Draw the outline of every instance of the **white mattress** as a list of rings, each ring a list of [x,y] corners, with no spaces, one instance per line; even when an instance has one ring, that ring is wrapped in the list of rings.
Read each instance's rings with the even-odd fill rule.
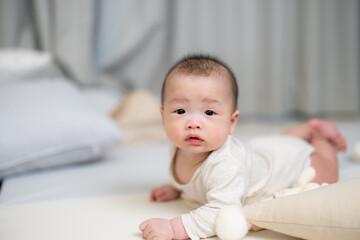
[[[168,182],[168,150],[169,144],[166,142],[135,146],[123,146],[112,150],[109,154],[99,161],[85,164],[72,165],[66,167],[34,172],[6,178],[3,181],[0,197],[0,206],[29,203],[89,197],[109,196],[122,194],[146,192],[152,188]],[[349,144],[349,152],[339,154],[340,176],[340,180],[351,179],[349,178],[360,177],[360,163],[352,161],[350,157],[351,149],[355,142],[360,141],[360,124],[356,123],[340,123],[339,127],[348,140]],[[242,126],[236,134],[237,137],[244,140],[262,132],[264,134],[276,132],[285,127],[275,127],[263,128],[259,127],[254,130],[250,127],[244,128]]]
[[[2,220],[7,221],[4,217],[15,216],[22,214],[21,220],[7,222],[8,226],[22,229],[24,234],[15,235],[21,231],[10,231],[8,227],[5,234],[15,234],[13,239],[23,239],[27,234],[34,233],[35,227],[27,232],[25,227],[32,218],[45,213],[40,209],[45,209],[47,214],[53,214],[57,217],[60,212],[70,208],[76,212],[77,206],[85,205],[97,198],[102,198],[98,206],[116,200],[120,202],[124,201],[125,205],[131,202],[133,196],[141,197],[139,205],[153,207],[147,204],[147,193],[154,187],[162,185],[168,182],[168,167],[169,161],[168,154],[169,142],[161,142],[144,145],[130,146],[120,146],[110,151],[104,158],[99,161],[44,170],[8,177],[3,180],[0,196],[0,209],[3,213]],[[351,160],[349,156],[354,143],[360,141],[360,124],[356,122],[340,122],[339,127],[348,140],[350,152],[339,154],[340,174],[340,180],[360,177],[360,164]],[[283,131],[296,123],[290,122],[282,125],[264,124],[251,124],[239,125],[235,135],[243,141],[257,135],[271,134]],[[126,239],[142,239],[137,228],[140,220],[147,217],[134,209],[137,217],[127,223],[128,228],[121,228]],[[77,230],[72,228],[71,222],[85,220],[83,215],[73,219],[71,213],[64,213],[63,218],[58,218],[59,224],[40,220],[36,226],[52,228],[56,225],[60,225],[62,220],[68,222],[62,230],[76,232]],[[294,239],[294,238],[267,230],[248,234],[246,239]],[[118,101],[112,97],[99,105],[106,113],[110,108],[109,103],[114,104]],[[53,233],[49,230],[44,232],[39,239],[50,239]],[[90,91],[89,97],[93,100],[99,101],[95,98],[105,99],[101,96]],[[84,239],[90,239],[91,234],[99,234],[90,230]],[[116,221],[125,221],[127,216],[117,218],[110,218]],[[119,211],[126,211],[127,207],[123,206]]]

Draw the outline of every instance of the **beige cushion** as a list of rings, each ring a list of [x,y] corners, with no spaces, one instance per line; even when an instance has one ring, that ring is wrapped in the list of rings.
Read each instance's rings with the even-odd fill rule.
[[[163,129],[160,111],[160,102],[158,97],[150,92],[143,90],[136,90],[126,95],[120,105],[113,111],[112,116],[115,120],[122,130],[123,136],[122,143],[123,145],[142,144],[167,140],[166,135]]]
[[[244,207],[245,214],[249,223],[258,227],[269,229],[289,235],[306,239],[325,239],[329,240],[334,239],[360,239],[360,178],[330,185],[310,191],[298,194],[260,202]]]

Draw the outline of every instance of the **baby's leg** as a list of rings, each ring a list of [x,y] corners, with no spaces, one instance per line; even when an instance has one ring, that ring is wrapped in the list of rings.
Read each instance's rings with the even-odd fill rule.
[[[316,171],[316,176],[313,182],[321,183],[325,182],[330,183],[335,183],[338,179],[338,173],[337,150],[345,151],[347,147],[345,139],[344,139],[334,123],[330,121],[319,119],[313,119],[285,132],[284,134],[293,136],[298,137],[308,142],[314,146],[315,150],[311,156],[311,165]]]
[[[337,148],[327,139],[320,136],[315,136],[310,143],[314,146],[315,150],[310,156],[311,160],[311,166],[316,170],[316,175],[313,181],[320,184],[325,182],[328,183],[334,183],[338,181],[339,176],[338,165],[337,152]]]

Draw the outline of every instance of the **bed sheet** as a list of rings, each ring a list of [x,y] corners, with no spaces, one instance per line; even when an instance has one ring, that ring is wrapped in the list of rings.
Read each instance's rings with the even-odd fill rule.
[[[4,179],[0,197],[0,205],[9,205],[51,201],[69,199],[117,195],[141,192],[145,192],[154,187],[168,182],[168,143],[160,143],[148,145],[121,147],[110,152],[102,159],[90,163],[73,165],[54,169],[50,169],[43,171],[38,171],[10,177]]]
[[[168,182],[168,167],[169,161],[168,156],[169,142],[161,142],[150,144],[131,146],[120,146],[114,149],[105,156],[101,160],[89,163],[73,165],[59,168],[33,172],[4,178],[0,195],[0,206],[40,202],[69,199],[90,197],[111,196],[123,194],[146,192],[152,188]],[[339,123],[340,129],[347,139],[349,144],[349,151],[346,153],[339,153],[340,177],[340,181],[358,177],[360,177],[360,163],[351,160],[350,153],[355,142],[360,141],[360,124],[356,122]],[[261,134],[271,134],[276,132],[280,132],[289,125],[294,123],[277,126],[252,126],[240,127],[235,136],[245,141],[254,136]]]

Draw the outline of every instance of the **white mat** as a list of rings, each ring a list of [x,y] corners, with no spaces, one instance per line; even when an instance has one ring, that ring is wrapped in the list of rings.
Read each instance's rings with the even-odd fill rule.
[[[140,194],[132,194],[113,197],[95,198],[72,200],[53,202],[4,207],[0,207],[0,239],[13,240],[21,240],[25,239],[30,240],[65,240],[63,239],[89,240],[96,239],[117,240],[142,239],[138,226],[142,221],[152,217],[171,218],[191,210],[179,200],[165,203],[149,203],[147,193]],[[250,232],[245,239],[295,239],[295,238],[267,230],[257,232]],[[218,239],[215,237],[209,239]]]

